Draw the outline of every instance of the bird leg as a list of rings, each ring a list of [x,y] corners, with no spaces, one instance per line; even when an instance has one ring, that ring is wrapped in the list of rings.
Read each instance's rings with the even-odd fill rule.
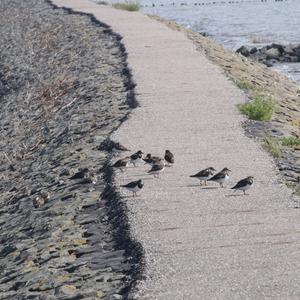
[[[207,185],[207,181],[205,179],[204,184],[206,187]]]

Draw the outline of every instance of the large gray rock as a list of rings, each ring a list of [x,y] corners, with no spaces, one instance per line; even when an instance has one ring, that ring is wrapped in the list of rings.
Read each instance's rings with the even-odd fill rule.
[[[267,50],[266,49],[265,53],[267,57],[267,59],[274,59],[279,60],[279,59],[281,55],[280,51],[276,48],[271,48]]]
[[[241,46],[240,48],[236,50],[236,52],[242,54],[243,56],[247,57],[251,54],[250,53],[249,49],[245,46]]]

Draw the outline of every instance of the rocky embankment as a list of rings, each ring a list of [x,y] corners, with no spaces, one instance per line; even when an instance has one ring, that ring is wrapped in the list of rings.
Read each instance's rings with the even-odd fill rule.
[[[211,39],[191,30],[179,25],[175,22],[166,20],[156,16],[150,16],[153,18],[164,23],[171,28],[182,32],[188,36],[194,43],[197,50],[205,54],[208,59],[223,69],[224,73],[250,96],[252,91],[264,93],[271,96],[276,103],[275,112],[270,122],[249,120],[244,125],[247,134],[263,142],[265,137],[273,137],[276,141],[283,137],[291,137],[300,138],[300,90],[298,84],[290,80],[285,76],[268,68],[264,65],[242,55],[234,53],[226,49]],[[277,165],[287,184],[299,195],[300,193],[300,146],[282,147],[282,157],[276,160]]]
[[[252,48],[244,46],[240,47],[236,52],[241,54],[246,57],[249,57],[262,63],[269,67],[270,67],[279,62],[300,62],[300,44],[296,45],[285,45],[277,44],[273,43],[273,44],[262,47],[261,48],[253,47]]]
[[[99,150],[99,146],[126,117],[130,110],[128,102],[133,99],[133,86],[126,62],[126,54],[118,36],[89,16],[73,14],[69,11],[55,8],[44,0],[1,0],[0,5],[0,128],[1,170],[0,193],[0,299],[122,299],[132,283],[130,273],[135,266],[134,259],[139,253],[139,245],[130,240],[125,206],[119,206],[119,198],[112,185],[113,174],[108,166],[110,154]]]

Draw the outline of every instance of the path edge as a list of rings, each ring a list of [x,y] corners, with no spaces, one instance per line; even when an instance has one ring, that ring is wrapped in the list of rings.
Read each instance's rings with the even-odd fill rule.
[[[122,198],[115,184],[115,172],[111,166],[112,164],[113,155],[110,148],[106,146],[114,132],[118,130],[121,125],[128,119],[133,109],[139,106],[136,96],[135,90],[136,84],[133,78],[132,71],[128,64],[128,54],[122,41],[123,37],[119,34],[113,31],[109,25],[99,20],[92,14],[74,10],[68,7],[55,5],[51,0],[45,0],[54,10],[58,9],[62,9],[68,14],[84,16],[89,18],[93,25],[104,27],[107,33],[116,38],[119,44],[120,50],[124,56],[125,67],[121,73],[126,79],[125,86],[127,94],[126,103],[131,109],[120,121],[119,125],[112,130],[102,145],[102,150],[106,151],[106,158],[103,166],[99,171],[105,185],[104,189],[99,198],[104,201],[107,210],[108,222],[112,225],[113,231],[112,235],[116,245],[116,249],[125,250],[125,256],[130,266],[129,270],[126,273],[126,278],[121,289],[121,294],[125,300],[129,299],[138,282],[143,279],[145,267],[145,254],[141,243],[134,238],[131,233],[131,228],[128,216],[129,211],[128,207]]]

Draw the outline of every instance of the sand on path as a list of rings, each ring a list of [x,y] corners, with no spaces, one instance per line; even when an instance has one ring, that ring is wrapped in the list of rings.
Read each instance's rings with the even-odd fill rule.
[[[107,24],[123,37],[123,42],[128,52],[128,62],[133,72],[138,100],[140,105],[114,135],[114,138],[132,149],[162,155],[166,148],[175,153],[176,161],[174,166],[165,170],[160,179],[154,179],[146,173],[147,167],[128,168],[127,172],[117,177],[119,184],[140,178],[144,179],[145,186],[138,199],[124,198],[129,208],[132,233],[145,249],[145,279],[139,282],[131,295],[131,299],[264,299],[300,299],[300,241],[300,223],[299,210],[294,209],[290,193],[284,185],[280,184],[273,161],[255,141],[245,136],[241,124],[244,120],[235,106],[245,100],[244,95],[225,76],[219,68],[207,60],[182,33],[174,31],[142,14],[117,10],[82,0],[53,0],[56,5],[69,7],[75,10],[94,14],[96,18]],[[204,189],[198,186],[198,182],[188,176],[209,165],[221,170],[225,166],[233,170],[230,185],[242,178],[251,175],[255,177],[255,185],[248,196],[232,196],[231,189]]]

